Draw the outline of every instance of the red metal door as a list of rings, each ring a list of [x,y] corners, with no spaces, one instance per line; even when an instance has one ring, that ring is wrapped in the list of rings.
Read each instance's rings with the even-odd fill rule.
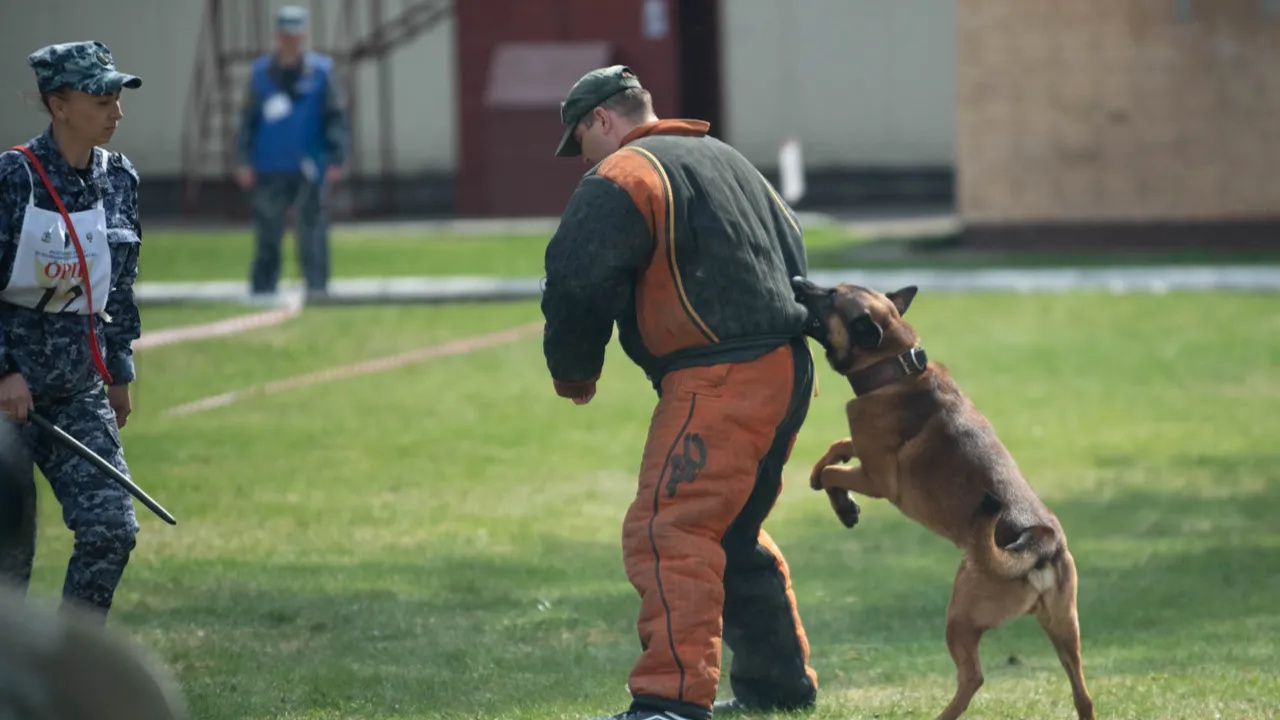
[[[562,128],[557,106],[576,78],[599,64],[629,64],[654,96],[655,109],[660,116],[672,115],[679,106],[677,15],[674,0],[650,4],[649,13],[663,8],[665,22],[645,22],[645,0],[470,0],[455,5],[458,56],[460,149],[458,165],[457,212],[464,216],[558,215],[586,167],[578,160],[553,157]],[[527,43],[536,43],[545,52],[525,52],[526,63],[494,74],[494,64],[503,53],[512,52],[512,42],[517,51],[532,49]],[[532,88],[525,94],[513,88],[513,73]],[[592,54],[590,46],[605,48]]]

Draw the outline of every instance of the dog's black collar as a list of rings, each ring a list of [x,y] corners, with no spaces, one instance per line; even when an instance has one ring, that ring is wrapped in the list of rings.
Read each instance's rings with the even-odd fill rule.
[[[883,359],[863,369],[846,375],[855,395],[863,395],[902,379],[923,373],[928,367],[928,358],[924,348],[916,346],[901,354]]]

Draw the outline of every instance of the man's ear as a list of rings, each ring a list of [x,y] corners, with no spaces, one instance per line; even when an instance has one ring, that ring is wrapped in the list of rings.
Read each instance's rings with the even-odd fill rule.
[[[900,315],[905,315],[918,291],[917,286],[911,285],[886,294],[886,296],[894,305],[897,309]]]

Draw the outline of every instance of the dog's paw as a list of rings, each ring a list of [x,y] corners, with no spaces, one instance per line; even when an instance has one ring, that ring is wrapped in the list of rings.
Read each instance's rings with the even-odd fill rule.
[[[860,517],[860,507],[849,492],[840,490],[827,490],[833,510],[840,521],[846,528],[852,529],[858,524]]]
[[[855,502],[847,509],[839,513],[838,518],[847,529],[852,529],[859,523],[860,517],[860,506]]]

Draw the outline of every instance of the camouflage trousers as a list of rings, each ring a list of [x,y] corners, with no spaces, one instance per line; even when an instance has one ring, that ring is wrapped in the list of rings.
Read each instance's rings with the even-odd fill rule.
[[[5,479],[9,490],[0,496],[21,504],[21,512],[14,512],[12,507],[0,511],[0,519],[8,519],[0,530],[0,577],[25,589],[30,580],[36,547],[36,490],[31,462],[42,471],[61,507],[64,524],[74,533],[74,548],[66,572],[62,593],[63,603],[74,603],[105,618],[136,541],[139,528],[130,494],[113,480],[33,424],[28,423],[19,430],[29,460],[14,477]],[[36,400],[35,410],[129,476],[114,414],[101,388],[67,398]]]

